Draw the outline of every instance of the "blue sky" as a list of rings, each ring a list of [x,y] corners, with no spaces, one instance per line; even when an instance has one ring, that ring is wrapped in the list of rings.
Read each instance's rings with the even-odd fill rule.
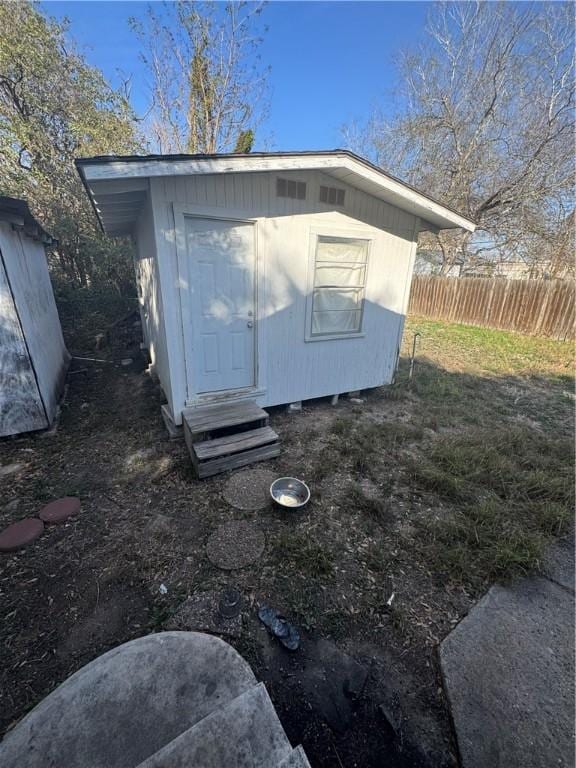
[[[256,145],[267,139],[267,149],[289,150],[333,148],[342,145],[341,126],[352,120],[365,118],[375,105],[391,111],[397,88],[397,75],[394,62],[400,48],[414,44],[414,39],[423,35],[428,2],[279,2],[271,1],[264,11],[261,19],[269,28],[261,52],[263,63],[271,66],[270,83],[271,95],[269,117],[259,130]],[[139,44],[128,24],[128,17],[143,15],[148,4],[141,2],[55,2],[41,3],[43,10],[57,18],[68,17],[71,23],[70,32],[90,63],[99,67],[113,84],[118,83],[117,70],[132,77],[132,94],[134,107],[140,114],[145,111],[149,97],[145,71],[138,57]]]

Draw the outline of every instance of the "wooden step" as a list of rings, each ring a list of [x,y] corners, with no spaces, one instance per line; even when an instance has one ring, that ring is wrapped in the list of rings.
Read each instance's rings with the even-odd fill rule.
[[[280,446],[277,433],[270,426],[266,426],[189,445],[191,457],[198,477],[202,478],[259,461],[277,456],[280,452]]]
[[[188,435],[187,442],[194,443],[202,439],[208,434],[226,429],[244,427],[249,428],[266,426],[268,422],[268,414],[253,401],[246,401],[230,402],[214,405],[199,406],[194,408],[188,408],[183,411],[183,420],[185,436]]]

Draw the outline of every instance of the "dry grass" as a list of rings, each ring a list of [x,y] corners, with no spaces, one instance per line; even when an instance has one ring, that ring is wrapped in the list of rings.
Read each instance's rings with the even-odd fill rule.
[[[50,527],[37,544],[2,560],[0,608],[9,619],[0,626],[5,659],[0,697],[4,728],[81,665],[119,643],[161,628],[186,596],[200,590],[221,590],[232,581],[246,598],[246,626],[239,645],[266,684],[275,670],[261,651],[262,630],[251,607],[261,599],[281,608],[302,630],[337,639],[350,655],[378,660],[370,673],[376,685],[389,686],[391,670],[397,670],[396,689],[417,741],[445,722],[430,651],[470,608],[474,600],[492,580],[537,567],[545,544],[567,527],[573,501],[572,400],[570,394],[571,351],[566,345],[456,326],[417,323],[422,336],[414,380],[408,384],[405,353],[395,386],[364,393],[364,403],[353,405],[343,397],[335,408],[325,402],[305,403],[302,413],[271,412],[272,424],[282,437],[282,455],[267,465],[280,475],[304,477],[313,491],[310,505],[288,517],[273,508],[244,512],[232,509],[221,496],[226,477],[195,481],[184,444],[167,440],[159,414],[160,395],[143,372],[104,364],[72,377],[58,430],[52,437],[26,436],[5,444],[6,461],[23,463],[24,471],[3,481],[4,502],[17,501],[17,511],[3,508],[3,524],[33,513],[50,498],[79,493],[83,512],[67,525]],[[231,574],[215,569],[206,558],[205,543],[214,528],[232,518],[254,519],[265,534],[268,547],[259,562]],[[306,730],[302,738],[322,766],[323,746],[310,735],[305,690],[289,689],[273,677],[269,690]],[[353,740],[347,732],[337,744],[346,764],[359,760],[357,748],[379,730],[377,720],[357,718]],[[115,359],[139,354],[132,321],[114,329],[117,345],[101,353]],[[70,345],[74,351],[93,355],[93,330],[86,323]],[[410,344],[413,321],[407,327],[405,350]]]
[[[329,577],[333,571],[333,559],[327,548],[320,543],[315,542],[300,534],[285,533],[278,536],[274,545],[274,556],[281,562],[287,563],[291,569],[296,570],[299,574],[308,575],[312,577]]]

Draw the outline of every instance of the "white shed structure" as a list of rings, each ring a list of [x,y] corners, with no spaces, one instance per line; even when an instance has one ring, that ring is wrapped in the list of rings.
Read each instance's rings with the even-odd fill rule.
[[[375,387],[391,382],[397,362],[419,231],[449,228],[475,229],[472,221],[346,150],[316,152],[258,153],[243,155],[203,155],[100,157],[77,160],[78,169],[105,232],[111,235],[134,235],[137,251],[136,272],[146,345],[167,399],[167,409],[176,426],[181,423],[184,409],[209,403],[249,399],[264,407]]]
[[[0,437],[45,428],[52,424],[63,388],[70,357],[65,347],[49,274],[45,251],[45,246],[56,242],[43,229],[31,214],[25,201],[7,197],[0,197]]]

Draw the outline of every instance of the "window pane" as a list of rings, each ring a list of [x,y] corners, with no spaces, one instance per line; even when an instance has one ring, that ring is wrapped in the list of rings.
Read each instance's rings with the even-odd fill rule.
[[[365,279],[365,265],[359,265],[317,264],[315,274],[315,287],[331,286],[340,287],[360,287],[364,285]]]
[[[314,302],[313,307],[314,311],[333,310],[339,311],[346,310],[360,310],[361,306],[363,290],[332,289],[322,288],[314,291]]]
[[[360,240],[343,240],[322,237],[318,239],[316,257],[316,262],[327,261],[331,261],[359,263],[366,263],[366,241]]]
[[[314,277],[314,288],[312,296],[311,336],[323,336],[353,334],[361,331],[363,302],[366,277],[368,241],[354,238],[344,238],[325,236],[320,236],[317,241]],[[331,192],[338,192],[328,188],[328,200],[331,200]]]
[[[312,335],[324,335],[342,333],[351,333],[360,331],[361,311],[314,311],[312,314]]]

